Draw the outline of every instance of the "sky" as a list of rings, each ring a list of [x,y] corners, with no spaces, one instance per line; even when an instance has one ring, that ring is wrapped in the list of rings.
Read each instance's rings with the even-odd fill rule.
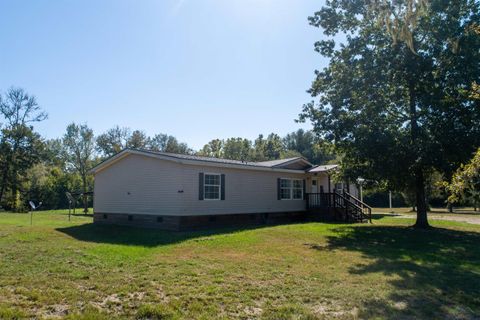
[[[39,104],[49,115],[48,119],[34,127],[47,139],[63,136],[66,126],[71,122],[86,123],[97,135],[116,125],[143,130],[149,135],[160,133],[171,134],[195,149],[199,149],[210,140],[217,138],[241,137],[255,139],[260,133],[267,134],[274,132],[282,136],[300,128],[309,129],[312,125],[294,123],[303,105],[313,99],[306,92],[314,77],[314,70],[323,68],[327,62],[312,49],[315,41],[322,39],[321,31],[309,25],[307,18],[322,6],[323,1],[313,0],[65,0],[54,1],[0,0],[0,93],[11,87],[21,87],[36,97]]]

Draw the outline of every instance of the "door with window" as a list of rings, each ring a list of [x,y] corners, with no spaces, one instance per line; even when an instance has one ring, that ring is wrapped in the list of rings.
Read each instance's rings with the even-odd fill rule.
[[[320,196],[318,195],[319,191],[319,183],[318,179],[314,178],[312,178],[311,185],[311,193],[313,194],[310,198],[310,203],[309,205],[314,208],[320,206]]]
[[[311,182],[312,183],[311,188],[311,193],[318,193],[318,183],[317,179],[315,179],[313,178]]]

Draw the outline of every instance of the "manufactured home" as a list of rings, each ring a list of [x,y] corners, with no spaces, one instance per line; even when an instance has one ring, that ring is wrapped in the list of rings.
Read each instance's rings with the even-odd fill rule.
[[[333,182],[332,173],[337,169],[337,165],[314,165],[302,157],[260,162],[252,162],[130,149],[126,149],[91,169],[94,176],[94,223],[101,223],[153,227],[172,230],[185,230],[206,228],[216,226],[230,226],[300,220],[318,215],[335,216],[340,212],[343,219],[355,218],[353,213],[360,215],[362,221],[364,217],[359,210],[364,208],[358,199],[356,185],[342,182]]]

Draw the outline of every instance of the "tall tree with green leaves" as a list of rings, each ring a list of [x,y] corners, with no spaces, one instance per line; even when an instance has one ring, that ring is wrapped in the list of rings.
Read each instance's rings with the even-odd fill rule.
[[[470,201],[474,204],[475,210],[480,204],[480,148],[479,148],[472,159],[466,164],[460,166],[453,176],[451,182],[445,184],[446,189],[449,194],[448,201],[451,203],[456,203],[462,201]]]
[[[127,147],[131,135],[130,128],[122,128],[117,125],[104,133],[98,136],[96,140],[97,146],[97,150],[102,154],[107,157],[114,155],[118,153],[122,150]]]
[[[43,143],[39,135],[33,131],[33,124],[47,119],[47,114],[41,110],[34,96],[30,95],[21,88],[12,88],[7,91],[5,95],[0,95],[0,115],[3,119],[1,128],[0,141],[0,202],[4,198],[5,192],[9,189],[11,196],[8,206],[13,209],[17,209],[22,205],[19,193],[22,184],[27,172],[34,164],[38,162],[43,148]]]
[[[227,159],[242,160],[246,161],[250,159],[251,147],[251,141],[247,139],[241,138],[230,138],[225,141],[223,147],[223,156]]]
[[[67,128],[63,139],[64,149],[65,147],[64,156],[66,161],[71,169],[79,174],[82,180],[82,191],[84,194],[89,191],[88,188],[89,169],[93,166],[95,147],[95,140],[92,128],[91,130],[86,124],[78,125],[72,122]],[[83,195],[84,213],[88,213],[88,205],[87,196]]]
[[[166,134],[156,134],[153,138],[148,138],[147,149],[154,151],[182,154],[189,154],[193,152],[186,143],[180,142],[174,136]]]
[[[264,161],[271,160],[280,159],[281,155],[286,151],[284,147],[282,139],[276,133],[270,133],[265,139],[263,135],[264,134],[260,134],[257,139],[255,139],[253,147],[251,151],[251,159],[255,161]]]
[[[421,1],[414,0],[386,1],[344,1],[328,0],[322,9],[309,18],[311,24],[322,29],[325,38],[315,44],[315,50],[330,60],[329,65],[321,71],[316,71],[316,77],[309,92],[316,100],[305,105],[299,120],[312,120],[315,132],[321,137],[334,144],[343,157],[342,162],[345,174],[354,178],[358,176],[386,182],[391,189],[398,190],[413,189],[415,193],[417,216],[416,227],[428,228],[425,179],[436,170],[446,175],[451,174],[480,144],[480,109],[478,101],[471,97],[472,84],[480,78],[480,40],[471,27],[480,23],[479,2],[472,0],[445,1],[441,0]],[[336,44],[334,37],[340,35],[343,40]]]
[[[128,138],[126,146],[129,148],[136,149],[147,149],[148,143],[149,143],[149,139],[145,132],[140,130],[136,130],[132,132],[132,133]]]
[[[214,139],[207,143],[198,153],[201,156],[211,157],[218,158],[223,158],[224,156],[223,150],[224,142],[223,140],[219,139]]]
[[[306,158],[311,162],[315,164],[323,164],[335,158],[330,146],[326,142],[322,141],[316,137],[314,133],[310,130],[306,131],[302,129],[298,129],[297,131],[287,134],[283,139],[283,144],[285,149],[298,152],[301,155]]]

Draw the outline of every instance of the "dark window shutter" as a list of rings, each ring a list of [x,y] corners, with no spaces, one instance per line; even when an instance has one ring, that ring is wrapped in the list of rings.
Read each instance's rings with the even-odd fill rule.
[[[221,200],[225,200],[225,174],[221,174]]]
[[[199,200],[204,200],[204,173],[199,173]]]
[[[306,181],[307,180],[303,179],[303,198],[306,199]]]
[[[277,200],[281,200],[281,180],[279,177],[277,180]]]

